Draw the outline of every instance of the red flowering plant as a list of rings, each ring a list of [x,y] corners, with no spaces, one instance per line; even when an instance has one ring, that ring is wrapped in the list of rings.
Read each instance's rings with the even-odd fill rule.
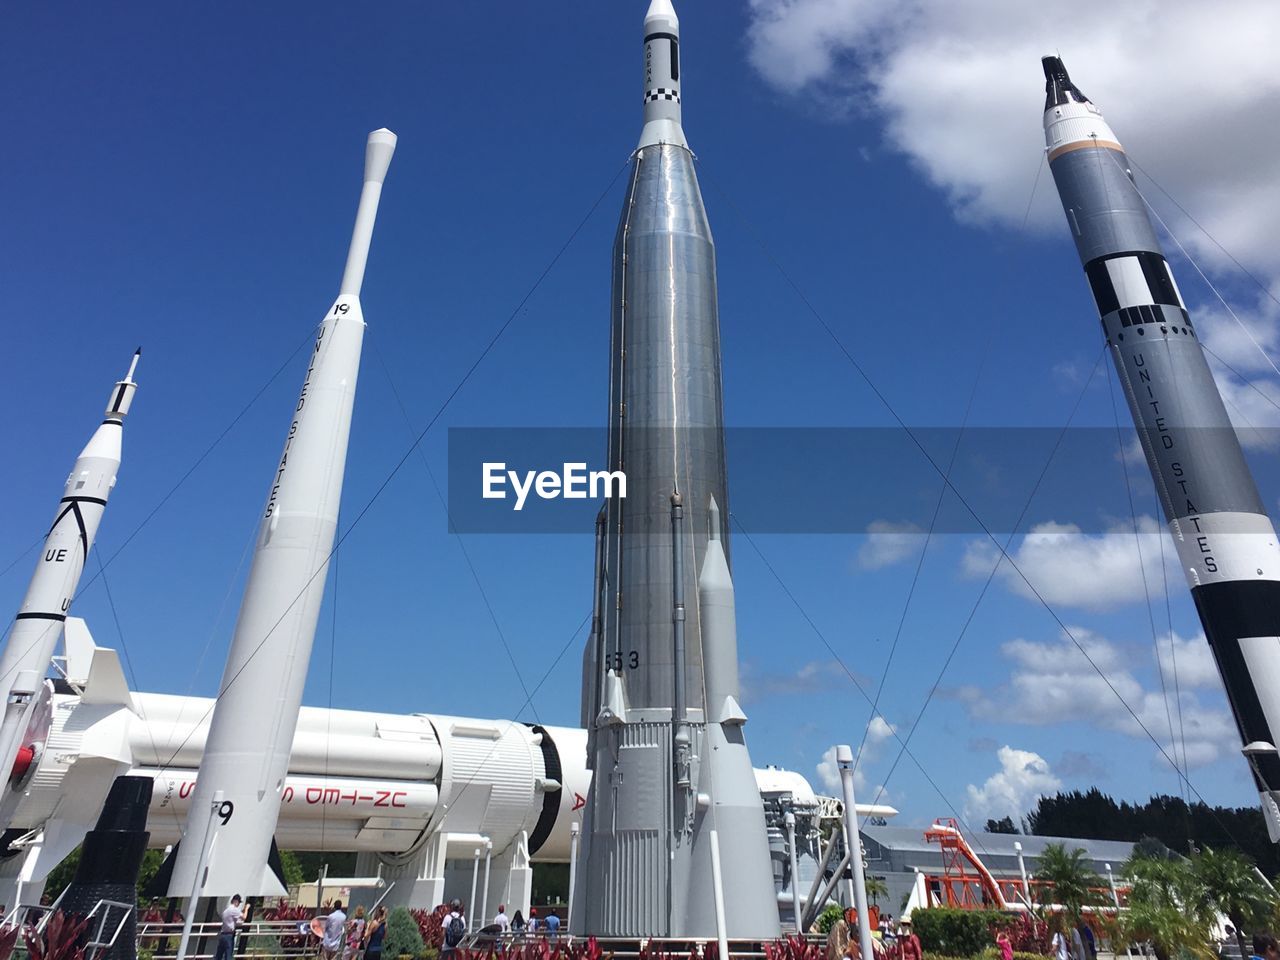
[[[83,960],[84,948],[81,944],[81,938],[89,919],[65,914],[60,909],[53,913],[44,929],[43,934],[37,934],[33,926],[22,929],[30,960]]]

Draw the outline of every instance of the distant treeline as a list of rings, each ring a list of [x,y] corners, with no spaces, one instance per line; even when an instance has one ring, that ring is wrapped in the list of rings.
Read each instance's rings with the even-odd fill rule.
[[[1261,810],[1255,806],[1237,808],[1207,805],[1201,802],[1189,804],[1177,796],[1155,795],[1145,803],[1119,802],[1094,787],[1086,791],[1061,792],[1051,797],[1041,797],[1035,807],[1018,824],[1010,817],[987,821],[986,830],[991,832],[1135,842],[1154,839],[1176,853],[1187,854],[1191,842],[1197,847],[1236,848],[1250,857],[1270,878],[1280,874],[1280,854],[1269,839]]]

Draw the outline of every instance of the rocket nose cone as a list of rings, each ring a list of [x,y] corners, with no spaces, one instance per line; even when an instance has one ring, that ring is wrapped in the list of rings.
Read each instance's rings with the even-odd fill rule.
[[[1056,56],[1044,56],[1042,59],[1042,65],[1046,79],[1051,80],[1059,77],[1069,82],[1069,76],[1061,59]]]
[[[656,19],[660,19],[669,21],[673,23],[678,23],[678,19],[674,8],[670,0],[652,0],[645,17],[646,22]]]
[[[1045,111],[1072,101],[1079,103],[1089,103],[1088,98],[1073,83],[1061,58],[1057,56],[1044,56],[1042,60],[1042,66],[1046,80],[1046,96]]]
[[[369,182],[383,182],[397,144],[397,135],[384,127],[370,133],[367,141],[365,171],[364,179]]]

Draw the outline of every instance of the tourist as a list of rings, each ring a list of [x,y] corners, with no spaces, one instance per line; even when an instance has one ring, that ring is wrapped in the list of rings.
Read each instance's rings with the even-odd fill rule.
[[[521,911],[517,909],[511,921],[511,928],[513,933],[518,934],[522,934],[526,928],[526,921]]]
[[[344,954],[344,960],[353,960],[359,953],[362,947],[366,923],[365,918],[366,911],[362,905],[355,908],[353,917],[348,923],[347,927],[346,950]]]
[[[537,914],[537,910],[535,907],[531,907],[527,924],[527,932],[534,933],[538,932],[540,924]]]
[[[1064,924],[1059,920],[1055,925],[1055,929],[1050,943],[1051,955],[1055,960],[1072,960],[1070,945],[1070,941],[1064,930]]]
[[[1253,936],[1253,955],[1252,960],[1280,960],[1280,948],[1275,937],[1269,934],[1260,933]]]
[[[365,930],[364,951],[363,960],[381,960],[382,947],[387,927],[386,923],[387,913],[385,906],[380,906],[374,911],[371,921]]]
[[[561,922],[557,915],[555,910],[551,908],[545,921],[545,925],[549,938],[555,938],[558,934]]]
[[[231,899],[227,907],[221,913],[221,925],[217,942],[214,960],[231,960],[235,952],[235,935],[243,919],[243,914],[240,906],[242,899],[240,895],[236,894]]]
[[[1006,931],[1002,930],[997,932],[996,941],[1000,956],[1000,960],[1013,960],[1013,948],[1012,943]]]
[[[331,912],[325,917],[324,932],[321,942],[321,953],[324,960],[337,960],[345,946],[345,936],[347,916],[343,910],[343,904],[341,900],[334,900]]]
[[[923,950],[918,936],[913,932],[910,919],[903,918],[899,923],[898,944],[902,960],[922,960]]]
[[[838,919],[829,930],[827,938],[825,960],[849,960],[853,946],[850,939],[848,923],[843,919]]]
[[[450,911],[442,921],[443,940],[441,950],[442,955],[450,953],[459,947],[465,937],[467,928],[463,904],[460,900],[455,899],[450,902]]]
[[[1081,920],[1077,927],[1076,933],[1077,949],[1080,955],[1079,960],[1096,960],[1097,956],[1096,943],[1093,931],[1088,924]]]
[[[511,920],[506,913],[504,904],[500,904],[496,915],[494,919],[494,924],[499,927],[499,934],[504,935],[508,933],[511,927]]]

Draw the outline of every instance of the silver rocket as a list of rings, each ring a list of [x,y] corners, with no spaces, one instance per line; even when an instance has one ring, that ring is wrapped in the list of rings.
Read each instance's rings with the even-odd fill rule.
[[[202,847],[210,846],[199,896],[268,895],[285,893],[280,880],[267,865],[278,817],[330,556],[334,544],[364,327],[359,297],[380,195],[397,138],[382,128],[368,136],[363,186],[340,292],[319,327],[311,359],[260,522],[253,559],[211,723],[183,839],[177,849],[170,885],[170,896],[190,896]],[[215,791],[224,796],[215,835],[210,837],[209,810]]]
[[[714,936],[721,919],[732,937],[767,938],[779,935],[764,817],[741,730],[745,718],[737,706],[737,657],[726,531],[719,509],[727,505],[715,248],[681,121],[680,24],[669,0],[653,0],[644,21],[644,123],[614,244],[608,457],[611,469],[626,472],[627,493],[606,503],[597,575],[600,624],[587,655],[583,703],[590,722],[593,780],[585,817],[573,917],[576,930],[606,936]],[[712,883],[716,836],[725,890]],[[716,904],[722,891],[725,915]]]
[[[75,462],[25,596],[11,628],[7,645],[0,656],[0,683],[6,691],[5,709],[0,725],[0,766],[9,782],[21,781],[44,745],[31,737],[40,737],[48,723],[39,723],[36,714],[49,703],[44,678],[64,629],[64,625],[120,467],[122,452],[123,419],[128,414],[137,386],[133,379],[141,350],[134,353],[127,375],[112,388],[104,419]],[[7,789],[0,810],[0,823],[7,827],[20,795]]]
[[[1119,141],[1095,105],[1073,84],[1060,58],[1043,58],[1047,97],[1044,118],[1048,159],[1173,540],[1228,697],[1254,775],[1272,841],[1280,840],[1280,761],[1273,733],[1280,728],[1280,547],[1190,319]]]

